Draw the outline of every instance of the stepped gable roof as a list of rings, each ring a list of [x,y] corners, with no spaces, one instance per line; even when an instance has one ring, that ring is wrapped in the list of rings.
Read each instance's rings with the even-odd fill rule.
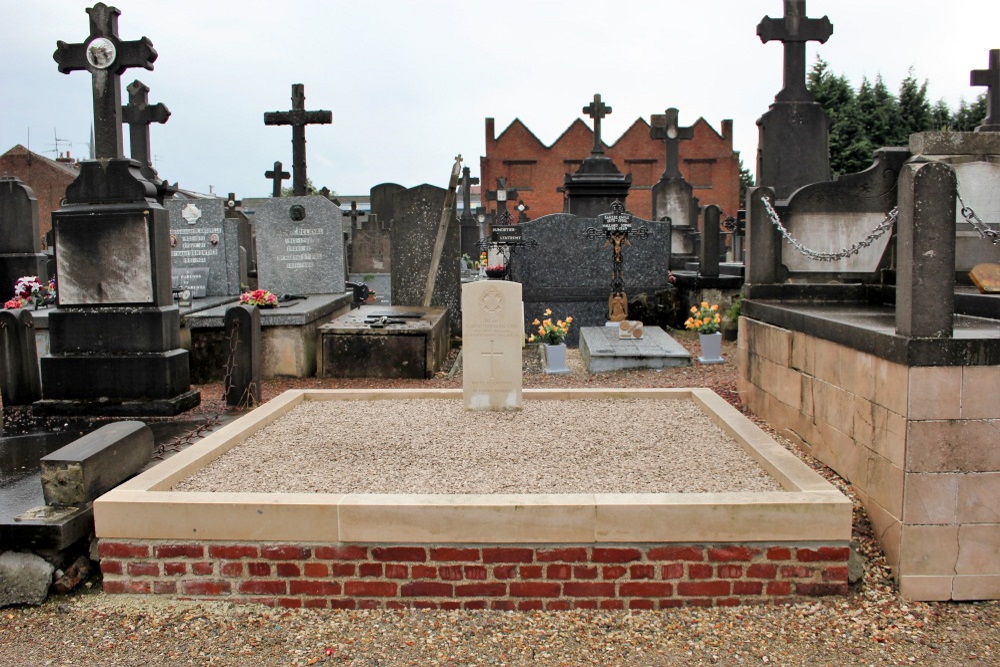
[[[649,139],[650,125],[643,117],[638,117],[622,134],[609,148],[612,148],[616,146],[624,139],[628,136],[637,132],[645,139]]]
[[[509,132],[514,133],[522,131],[532,138],[538,145],[547,148],[537,137],[519,118],[515,118],[495,139],[496,142],[500,142]]]

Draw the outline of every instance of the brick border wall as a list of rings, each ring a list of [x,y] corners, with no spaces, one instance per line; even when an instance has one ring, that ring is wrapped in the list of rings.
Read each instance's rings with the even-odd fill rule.
[[[138,593],[265,604],[269,606],[350,609],[385,608],[535,610],[598,609],[662,609],[684,606],[726,606],[767,603],[847,593],[849,547],[846,543],[824,544],[561,545],[413,545],[309,544],[144,540],[100,540],[99,551],[106,593]]]

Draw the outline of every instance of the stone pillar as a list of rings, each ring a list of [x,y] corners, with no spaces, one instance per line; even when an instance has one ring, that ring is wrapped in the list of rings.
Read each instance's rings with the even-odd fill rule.
[[[699,274],[704,277],[719,277],[720,224],[721,211],[717,205],[709,205],[704,208],[703,227],[700,257],[700,267]]]
[[[0,310],[0,395],[4,408],[31,404],[41,398],[40,377],[32,315],[27,310]]]
[[[951,338],[953,331],[955,274],[955,226],[957,181],[954,170],[945,163],[913,160],[904,165],[899,180],[898,198],[896,304],[895,318],[897,335],[914,338]]]
[[[779,268],[781,261],[781,234],[774,226],[761,201],[761,197],[768,197],[773,207],[775,202],[774,189],[767,187],[756,187],[748,190],[746,197],[747,205],[747,228],[746,281],[749,287],[756,284],[771,284],[779,282]]]
[[[229,347],[225,377],[225,389],[226,405],[245,409],[261,404],[261,369],[262,339],[259,308],[253,306],[240,305],[231,307],[226,310],[224,324],[225,338]]]

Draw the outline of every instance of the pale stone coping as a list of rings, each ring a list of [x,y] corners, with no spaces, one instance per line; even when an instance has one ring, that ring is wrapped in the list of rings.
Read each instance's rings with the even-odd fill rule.
[[[462,390],[348,390],[290,390],[94,501],[96,531],[99,538],[421,543],[538,543],[841,541],[850,540],[852,507],[847,498],[710,389],[525,389],[526,400],[555,400],[619,398],[694,400],[783,486],[784,492],[633,494],[341,494],[173,492],[169,489],[306,400],[462,399]]]

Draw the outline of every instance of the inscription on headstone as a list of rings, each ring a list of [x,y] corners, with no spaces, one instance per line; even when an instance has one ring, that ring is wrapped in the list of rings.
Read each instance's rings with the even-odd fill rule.
[[[524,340],[521,284],[504,281],[477,281],[462,285],[463,394],[465,409],[494,411],[522,409],[522,369],[521,352]]]
[[[172,271],[175,281],[175,287],[185,287],[191,291],[193,297],[237,295],[240,291],[241,262],[239,252],[241,219],[226,217],[227,201],[220,199],[192,200],[166,200],[165,205],[170,214],[170,234]]]

